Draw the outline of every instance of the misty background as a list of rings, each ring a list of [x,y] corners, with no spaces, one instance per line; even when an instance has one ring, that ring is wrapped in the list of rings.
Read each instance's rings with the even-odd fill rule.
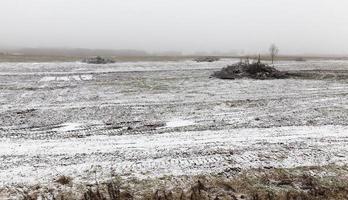
[[[347,55],[348,51],[348,0],[342,0],[202,0],[0,0],[0,49],[21,48],[25,47],[38,48],[78,48],[101,49],[132,49],[150,52],[177,52],[192,53],[197,52],[256,53],[266,53],[271,43],[275,43],[280,49],[281,54],[306,54]]]

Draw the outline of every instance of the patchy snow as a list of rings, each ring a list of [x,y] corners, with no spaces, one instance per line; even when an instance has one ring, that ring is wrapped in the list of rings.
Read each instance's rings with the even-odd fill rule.
[[[147,176],[154,177],[166,175],[193,175],[203,173],[218,173],[232,167],[250,168],[267,167],[290,167],[335,164],[341,165],[348,162],[348,126],[304,126],[302,127],[284,127],[259,129],[255,128],[249,129],[237,129],[217,131],[202,131],[176,132],[161,134],[155,134],[108,136],[102,135],[83,138],[71,138],[56,140],[0,140],[0,156],[6,156],[6,162],[1,164],[0,180],[5,184],[25,182],[36,182],[53,180],[57,172],[71,176],[77,180],[86,181],[93,181],[94,177],[89,177],[88,172],[94,166],[100,166],[100,180],[108,177],[110,168],[120,175],[126,174],[140,177]],[[24,163],[25,159],[25,165],[18,165],[15,163]]]
[[[42,78],[41,78],[39,82],[43,82],[58,81],[66,81],[64,82],[73,81],[86,81],[94,79],[92,75],[72,75],[70,76],[46,76]]]
[[[75,181],[94,181],[96,168],[98,180],[109,178],[111,171],[126,177],[138,177],[143,178],[167,175],[190,175],[222,173],[229,168],[289,167],[348,163],[348,125],[347,121],[348,113],[348,81],[343,79],[318,80],[297,80],[293,79],[256,81],[247,79],[237,80],[224,80],[209,78],[213,71],[237,61],[225,59],[215,63],[197,63],[193,61],[120,63],[100,66],[88,65],[81,63],[0,63],[1,88],[0,97],[0,185],[5,186],[18,183],[45,183],[60,175],[72,176]],[[277,62],[277,67],[281,69],[348,69],[348,61],[332,62],[310,61],[306,62]]]

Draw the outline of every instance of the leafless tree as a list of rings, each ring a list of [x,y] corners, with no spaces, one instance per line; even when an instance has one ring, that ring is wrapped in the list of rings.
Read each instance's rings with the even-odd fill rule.
[[[277,55],[278,55],[279,51],[278,47],[274,44],[272,44],[269,49],[270,55],[271,56],[272,64],[274,63],[274,60]]]

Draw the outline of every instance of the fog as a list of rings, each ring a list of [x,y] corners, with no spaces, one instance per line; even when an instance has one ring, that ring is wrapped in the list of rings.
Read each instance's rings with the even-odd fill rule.
[[[271,43],[275,43],[280,49],[282,54],[348,54],[348,48],[348,0],[210,0],[0,0],[0,47],[52,47],[122,49],[137,49],[155,52],[162,51],[181,51],[185,52],[206,51],[242,51],[250,53],[266,52]]]

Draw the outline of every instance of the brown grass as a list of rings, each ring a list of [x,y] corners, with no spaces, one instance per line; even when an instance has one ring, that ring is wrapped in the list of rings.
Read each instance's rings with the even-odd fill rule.
[[[71,184],[72,180],[72,178],[67,176],[66,176],[62,175],[64,176],[60,176],[54,181],[62,185],[66,185]]]
[[[65,185],[60,183],[55,189],[36,186],[24,191],[21,199],[32,200],[40,198],[45,199],[68,200],[72,199],[89,200],[129,200],[133,199],[156,200],[239,200],[243,199],[248,200],[341,200],[348,199],[348,167],[329,166],[324,168],[318,167],[309,167],[290,169],[259,169],[242,171],[240,174],[229,177],[229,175],[218,176],[176,177],[164,177],[160,179],[146,180],[127,180],[115,179],[102,183],[98,183],[90,185]]]

